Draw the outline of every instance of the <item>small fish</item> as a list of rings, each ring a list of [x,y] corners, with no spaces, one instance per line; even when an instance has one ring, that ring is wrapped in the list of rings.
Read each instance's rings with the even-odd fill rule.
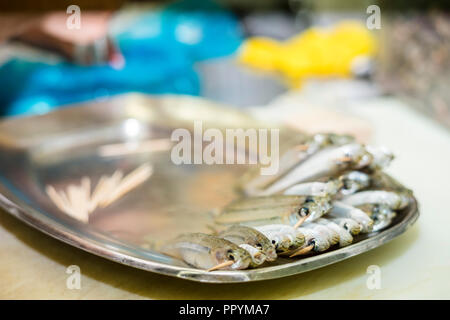
[[[372,161],[372,157],[365,149],[363,145],[356,143],[352,143],[341,146],[324,148],[298,165],[268,187],[264,192],[267,195],[278,193],[296,184],[304,182],[314,181],[327,176],[332,176],[343,170],[361,168],[366,166]]]
[[[248,268],[251,262],[251,256],[247,251],[231,242],[211,235],[200,233],[188,233],[182,235],[171,241],[161,248],[162,252],[173,257],[180,259],[197,268],[210,270],[215,268],[219,265],[224,265],[222,269],[233,270],[244,269]]]
[[[224,225],[231,224],[238,224],[252,226],[271,224],[284,224],[295,225],[302,222],[307,216],[309,220],[315,219],[325,214],[329,210],[331,206],[327,198],[321,197],[309,197],[278,195],[273,196],[248,198],[244,198],[233,202],[222,210],[221,213],[214,218],[216,223]]]
[[[238,245],[244,244],[248,246],[251,246],[260,251],[260,253],[264,255],[268,261],[272,261],[276,260],[277,256],[275,249],[270,240],[263,234],[257,230],[246,226],[238,225],[232,225],[227,229],[219,234],[218,236],[222,238],[232,242]],[[249,252],[253,258],[252,252]],[[261,260],[262,258],[257,259]],[[255,252],[254,250],[251,251]]]
[[[363,191],[344,197],[341,201],[346,204],[353,206],[358,206],[366,204],[383,204],[394,210],[404,209],[410,202],[410,197],[406,193],[386,191],[380,190],[369,190],[367,191]]]
[[[373,221],[366,213],[361,210],[357,208],[340,201],[333,201],[332,208],[329,213],[329,217],[340,218],[348,218],[354,220],[360,224],[362,228],[361,227],[361,232],[366,233],[371,232],[373,227]]]
[[[342,135],[331,133],[318,133],[309,138],[302,146],[295,146],[299,150],[303,150],[306,155],[311,155],[322,149],[326,147],[333,146],[339,146],[351,143],[355,141],[355,138],[349,135]]]
[[[308,196],[318,196],[322,197],[335,195],[339,190],[341,186],[340,181],[336,180],[332,180],[327,182],[309,182],[297,184],[292,186],[285,190],[283,194],[287,195]]]

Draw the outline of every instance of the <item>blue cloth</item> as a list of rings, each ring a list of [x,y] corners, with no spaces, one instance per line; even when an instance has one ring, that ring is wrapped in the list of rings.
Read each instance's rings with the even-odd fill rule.
[[[127,92],[140,92],[152,94],[162,94],[166,93],[200,95],[200,82],[193,66],[196,61],[228,55],[234,52],[242,41],[242,34],[238,21],[235,16],[212,1],[198,0],[181,0],[157,10],[144,12],[131,24],[116,36],[115,40],[125,58],[125,66],[121,69],[115,69],[108,65],[82,66],[64,62],[53,65],[40,62],[32,62],[19,59],[12,59],[0,67],[0,99],[2,115],[34,114],[46,112],[60,105],[79,102]]]

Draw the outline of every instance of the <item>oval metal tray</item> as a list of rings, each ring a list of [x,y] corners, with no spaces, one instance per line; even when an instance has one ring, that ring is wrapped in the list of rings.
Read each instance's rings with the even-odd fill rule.
[[[320,254],[298,259],[279,258],[276,262],[261,268],[241,271],[220,271],[208,272],[192,268],[182,262],[157,252],[158,244],[182,232],[209,232],[208,226],[211,222],[211,211],[222,206],[237,197],[235,183],[249,167],[244,165],[175,165],[170,160],[170,148],[148,148],[148,141],[168,141],[173,130],[179,128],[192,129],[194,120],[202,120],[204,128],[263,128],[276,126],[258,121],[239,111],[196,98],[167,96],[156,98],[133,94],[116,97],[107,101],[66,108],[45,115],[10,119],[0,122],[0,206],[13,215],[45,233],[78,248],[114,261],[137,268],[194,281],[222,283],[253,281],[278,278],[308,271],[346,259],[382,245],[401,234],[417,220],[419,214],[416,200],[398,215],[393,223],[386,229],[369,235],[357,237],[352,245]],[[102,174],[112,174],[118,167],[126,173],[144,162],[150,162],[154,167],[154,174],[149,180],[111,206],[93,213],[88,223],[82,223],[61,213],[51,202],[45,192],[45,186],[49,184],[62,188],[71,183],[78,183],[83,176],[89,176],[95,183]],[[289,129],[280,128],[280,141],[288,141],[292,134]]]

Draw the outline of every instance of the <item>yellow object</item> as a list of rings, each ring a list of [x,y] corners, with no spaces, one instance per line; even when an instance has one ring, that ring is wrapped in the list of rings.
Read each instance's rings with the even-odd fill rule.
[[[240,62],[258,69],[268,71],[279,71],[292,86],[298,86],[303,79],[310,77],[338,76],[347,77],[351,75],[352,62],[356,57],[363,56],[369,57],[374,55],[376,50],[376,42],[373,36],[364,25],[358,22],[342,22],[330,30],[321,28],[312,28],[284,42],[280,42],[267,38],[257,37],[248,39],[243,46],[239,58]]]
[[[277,65],[276,63],[278,54],[281,54],[281,47],[278,42],[271,39],[265,38],[261,38],[255,37],[247,41],[244,45],[244,49],[241,54],[240,57],[241,62],[255,67],[260,69],[269,71],[273,71],[277,69]]]

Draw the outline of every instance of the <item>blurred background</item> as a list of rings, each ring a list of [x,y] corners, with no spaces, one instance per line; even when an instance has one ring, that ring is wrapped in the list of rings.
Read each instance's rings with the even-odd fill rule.
[[[1,1],[0,8],[0,111],[2,117],[40,114],[74,103],[104,100],[119,94],[134,92],[150,94],[179,94],[205,97],[238,108],[254,108],[279,104],[281,97],[284,105],[294,102],[302,106],[318,99],[323,103],[337,103],[341,97],[346,101],[381,95],[391,95],[408,102],[412,108],[446,126],[450,126],[450,28],[449,3],[442,1],[398,1],[264,0],[183,0],[173,1],[77,0],[75,5],[70,1],[25,0],[21,1]]]
[[[295,277],[238,286],[217,287],[188,283],[181,285],[177,280],[125,268],[63,245],[32,230],[0,210],[0,252],[6,257],[0,264],[0,291],[9,298],[107,298],[120,299],[131,297],[208,299],[212,298],[247,299],[313,298],[332,299],[449,298],[450,251],[441,249],[450,242],[448,209],[445,202],[450,188],[450,1],[401,0],[199,0],[152,1],[98,0],[1,0],[0,8],[0,143],[8,148],[17,136],[34,147],[29,153],[42,156],[37,163],[45,169],[57,168],[55,177],[62,179],[85,175],[90,164],[97,175],[106,170],[105,163],[124,168],[142,159],[136,154],[115,157],[114,153],[99,162],[85,155],[84,147],[93,152],[100,138],[117,142],[106,125],[116,110],[132,105],[150,107],[152,99],[134,95],[176,95],[154,105],[171,115],[175,113],[189,122],[198,118],[221,119],[221,113],[243,114],[228,109],[243,111],[261,120],[271,120],[308,132],[332,132],[353,134],[362,142],[385,146],[394,152],[396,159],[386,171],[413,191],[420,204],[421,217],[412,229],[390,244],[340,263]],[[232,175],[202,175],[191,191],[187,178],[172,168],[155,171],[155,198],[145,195],[145,201],[131,200],[138,210],[130,210],[126,203],[116,211],[138,216],[172,193],[206,207],[215,201],[229,201],[216,177],[232,182]],[[116,134],[133,142],[143,137],[136,132],[155,134],[152,130],[140,130],[147,125],[144,108],[131,108],[130,117]],[[13,120],[46,113],[75,104],[97,104],[101,111],[91,119],[69,118],[70,110],[46,117]],[[83,262],[83,290],[66,290],[66,266]],[[99,216],[97,222],[115,231],[117,226],[141,231],[155,220],[140,224],[124,223],[114,215]],[[370,264],[383,267],[383,290],[368,290],[366,269]],[[33,185],[44,180],[18,166],[16,183],[27,180]],[[183,206],[184,220],[176,220],[180,229],[197,222]],[[161,187],[166,176],[179,178],[180,184]],[[223,105],[221,112],[205,112],[205,105]],[[4,152],[2,166],[18,161]],[[72,148],[78,142],[83,165]],[[224,117],[226,123],[241,124]],[[161,224],[169,221],[161,213]],[[40,194],[35,187],[26,191]],[[49,139],[49,144],[33,143]],[[188,198],[192,192],[202,196]],[[166,230],[155,225],[162,234]],[[134,93],[121,99],[117,96]]]

